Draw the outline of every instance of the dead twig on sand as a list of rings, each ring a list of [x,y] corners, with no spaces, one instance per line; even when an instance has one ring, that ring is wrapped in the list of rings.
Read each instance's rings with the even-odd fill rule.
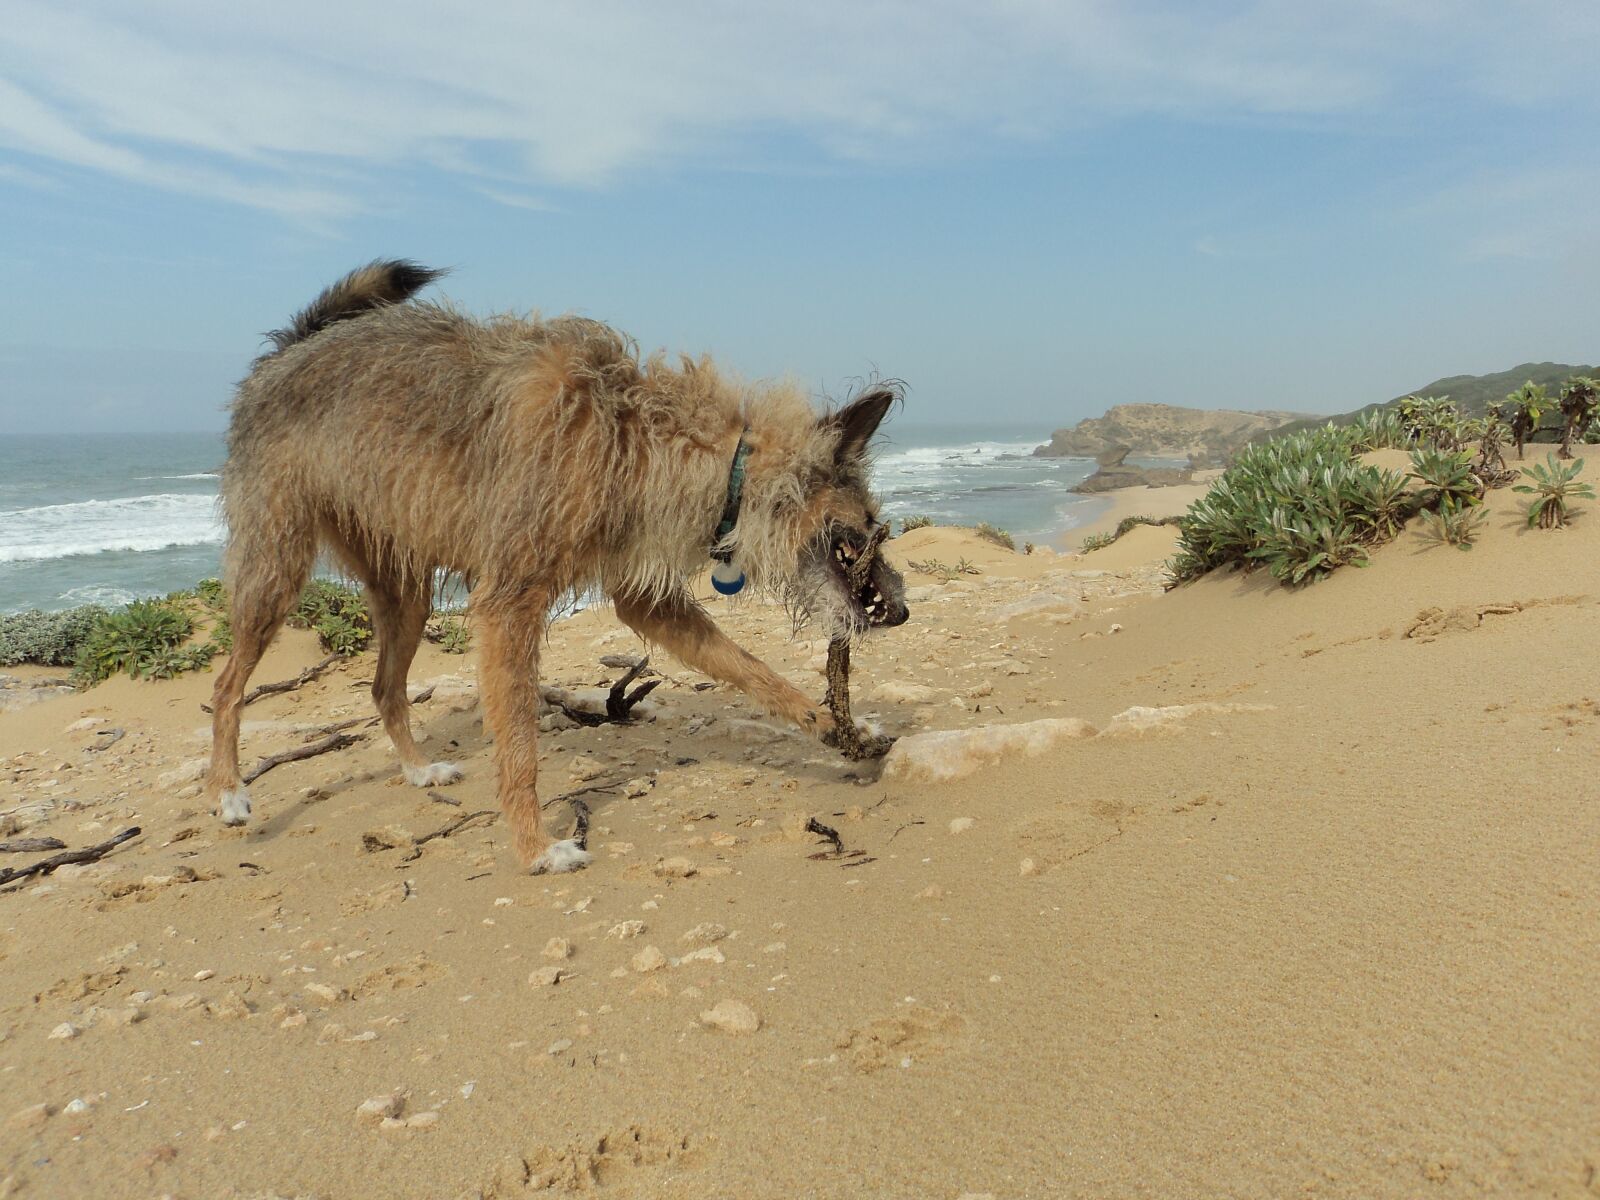
[[[435,802],[442,803],[454,807],[461,807],[461,801],[434,790],[430,789],[425,793],[429,798]]]
[[[844,851],[842,840],[837,830],[820,822],[813,817],[807,820],[804,831],[816,834],[832,843],[834,855],[842,855]]]
[[[95,737],[106,739],[90,745],[86,748],[89,753],[97,753],[107,749],[121,740],[126,736],[126,731],[119,727],[97,731]]]
[[[329,655],[320,662],[305,669],[294,679],[265,684],[257,687],[245,695],[242,701],[242,706],[247,706],[266,696],[296,690],[320,677],[325,671],[344,657],[335,653]],[[210,705],[202,703],[201,708],[208,713],[213,711]]]
[[[433,840],[450,836],[482,818],[490,818],[491,822],[500,815],[497,810],[480,810],[463,815],[441,828],[414,840],[412,849],[400,859],[401,863],[408,863],[420,857],[424,845]]]
[[[570,802],[581,796],[597,793],[609,793],[614,792],[621,788],[625,781],[621,780],[604,781],[560,794],[542,803],[541,808],[546,809],[564,801]]]
[[[65,843],[53,837],[29,837],[0,842],[0,853],[18,853],[39,852],[64,849]]]
[[[134,826],[121,832],[104,842],[78,850],[68,850],[25,867],[0,869],[0,886],[35,875],[46,875],[62,866],[94,862],[118,846],[141,834],[141,827]]]
[[[346,748],[363,739],[365,735],[335,732],[322,740],[263,758],[257,765],[244,775],[242,780],[247,786],[272,769],[286,763],[304,760],[326,753]]]
[[[846,851],[838,831],[812,817],[808,819],[804,830],[818,835],[831,843],[833,849],[816,852],[807,857],[812,860],[833,860],[844,858],[855,860],[841,864],[846,867],[863,865],[877,860],[861,850]]]

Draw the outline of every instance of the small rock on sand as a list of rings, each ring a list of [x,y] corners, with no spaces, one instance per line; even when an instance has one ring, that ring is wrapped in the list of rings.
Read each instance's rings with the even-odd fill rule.
[[[551,937],[542,949],[541,954],[545,958],[557,960],[563,960],[571,957],[573,953],[572,945],[565,937]]]
[[[710,1009],[701,1012],[700,1019],[704,1025],[732,1034],[747,1034],[757,1032],[761,1026],[760,1018],[751,1006],[739,1000],[727,999],[719,1002]]]
[[[660,949],[654,946],[647,946],[634,955],[631,961],[634,970],[638,972],[650,972],[658,970],[665,966],[667,961],[666,957]]]
[[[974,819],[969,817],[959,817],[951,820],[948,827],[950,834],[959,834],[971,829],[976,823]]]
[[[529,986],[536,987],[555,986],[569,976],[570,972],[565,968],[558,966],[535,968],[528,978]]]
[[[397,1092],[370,1098],[360,1104],[357,1109],[358,1118],[368,1121],[378,1121],[397,1118],[404,1108],[405,1098],[403,1094]]]
[[[656,875],[666,878],[690,878],[698,872],[694,863],[686,857],[674,856],[662,860],[656,864],[654,870]]]
[[[922,704],[930,704],[938,698],[939,692],[934,688],[913,682],[893,680],[878,685],[871,690],[868,697],[875,701],[895,703]]]
[[[689,945],[707,946],[724,939],[729,936],[729,930],[724,926],[715,922],[703,922],[686,931],[681,937],[681,941]]]

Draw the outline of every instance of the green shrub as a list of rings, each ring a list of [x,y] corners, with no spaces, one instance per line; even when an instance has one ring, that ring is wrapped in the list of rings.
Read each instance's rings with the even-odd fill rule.
[[[974,533],[979,537],[1005,549],[1015,551],[1016,547],[1014,539],[1010,533],[987,522],[980,522],[974,528]]]
[[[1409,443],[1406,426],[1400,412],[1393,408],[1377,408],[1359,415],[1348,427],[1351,437],[1351,449],[1357,453],[1386,449],[1409,449]]]
[[[464,618],[460,615],[449,614],[438,617],[436,640],[444,653],[455,654],[465,654],[470,646],[471,637],[470,630]]]
[[[1101,533],[1088,536],[1082,540],[1080,553],[1089,553],[1106,547],[1114,543],[1116,539],[1116,535],[1112,533]]]
[[[1179,520],[1179,546],[1168,567],[1174,584],[1195,578],[1223,565],[1250,569],[1262,565],[1286,585],[1312,582],[1343,565],[1366,565],[1366,545],[1390,539],[1415,508],[1395,474],[1355,461],[1373,430],[1329,425],[1246,447],[1213,486]]]
[[[1528,525],[1546,529],[1565,527],[1568,519],[1568,504],[1575,499],[1596,499],[1596,494],[1591,484],[1575,482],[1584,467],[1584,459],[1579,459],[1564,465],[1551,453],[1545,465],[1522,469],[1522,474],[1532,480],[1532,484],[1520,484],[1512,488],[1514,492],[1535,496],[1528,510]]]
[[[360,592],[341,582],[317,579],[311,581],[304,590],[299,605],[289,619],[290,624],[315,631],[324,649],[346,656],[355,654],[366,648],[373,636],[370,615]]]
[[[1249,557],[1260,560],[1274,577],[1284,584],[1295,585],[1317,578],[1345,564],[1364,567],[1370,563],[1358,528],[1341,514],[1310,513],[1292,514],[1280,508],[1274,510],[1259,546],[1249,552]]]
[[[934,522],[931,517],[924,515],[904,517],[901,521],[901,534],[917,529],[934,526]]]
[[[84,684],[96,683],[124,671],[135,678],[146,677],[166,678],[178,672],[179,652],[193,632],[193,622],[180,604],[165,600],[137,600],[119,611],[106,614],[97,622],[80,648],[75,661],[75,674]]]
[[[1487,514],[1483,509],[1466,504],[1459,504],[1449,499],[1444,499],[1437,510],[1423,512],[1422,517],[1425,532],[1440,543],[1453,546],[1464,551],[1470,550],[1482,525],[1487,519]]]
[[[1477,504],[1482,495],[1483,483],[1473,471],[1472,455],[1467,451],[1424,448],[1413,451],[1411,475],[1434,492],[1424,507],[1440,507],[1447,502],[1458,508]]]
[[[0,615],[0,666],[11,666],[26,663],[50,666],[72,664],[76,660],[79,650],[99,621],[108,614],[108,610],[98,605],[87,605],[60,612],[27,611],[9,615]]]

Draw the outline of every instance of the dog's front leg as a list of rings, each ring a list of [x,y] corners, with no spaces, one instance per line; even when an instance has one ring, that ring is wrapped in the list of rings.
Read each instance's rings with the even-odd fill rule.
[[[614,599],[619,618],[649,643],[659,645],[689,667],[742,690],[772,714],[790,720],[819,739],[833,729],[833,717],[787,681],[724,634],[702,607],[684,591],[659,600],[623,596]]]
[[[486,606],[479,614],[482,637],[481,678],[485,718],[494,736],[500,801],[519,860],[535,874],[576,870],[588,864],[592,857],[573,840],[552,841],[544,829],[536,789],[538,768],[537,737],[539,710],[538,666],[547,609],[538,597],[529,596],[514,606]]]

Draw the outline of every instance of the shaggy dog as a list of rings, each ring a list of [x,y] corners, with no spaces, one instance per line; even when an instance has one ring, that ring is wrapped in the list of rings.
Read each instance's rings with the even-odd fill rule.
[[[866,478],[865,452],[897,393],[879,386],[821,417],[792,386],[742,386],[722,376],[708,360],[641,358],[628,338],[587,319],[470,318],[446,306],[410,300],[440,273],[395,260],[372,263],[331,286],[281,332],[236,391],[221,491],[230,537],[226,560],[234,649],[216,681],[208,796],[229,825],[246,822],[252,805],[237,768],[241,699],[250,674],[309,579],[319,550],[329,550],[365,585],[379,648],[373,696],[409,782],[422,788],[460,779],[457,766],[425,760],[412,737],[405,680],[430,611],[436,571],[459,571],[467,581],[480,634],[484,714],[494,736],[499,798],[522,863],[536,873],[581,868],[589,857],[573,840],[553,842],[542,826],[536,791],[539,652],[549,614],[563,597],[597,590],[610,598],[623,622],[691,667],[742,689],[768,710],[823,738],[832,732],[829,714],[722,633],[692,597],[687,583],[715,556],[727,581],[744,572],[752,585],[783,597],[799,617],[819,611],[847,636],[907,620],[901,578],[877,556],[863,586],[851,586],[851,567],[879,525]]]

